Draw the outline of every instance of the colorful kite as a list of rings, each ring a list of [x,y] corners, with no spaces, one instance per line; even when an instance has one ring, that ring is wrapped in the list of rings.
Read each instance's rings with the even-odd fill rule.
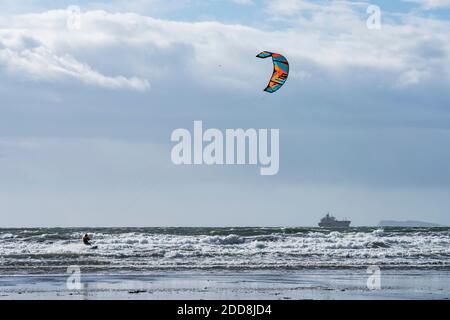
[[[283,55],[266,51],[260,53],[255,57],[265,59],[263,58],[272,57],[273,64],[274,68],[272,76],[267,86],[264,91],[271,93],[276,91],[281,88],[286,81],[289,71],[289,64],[287,60]]]

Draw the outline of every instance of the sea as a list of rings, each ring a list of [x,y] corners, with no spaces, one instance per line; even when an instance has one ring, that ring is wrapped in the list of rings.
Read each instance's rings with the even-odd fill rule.
[[[428,269],[446,271],[450,271],[450,228],[382,228],[358,227],[342,230],[302,227],[295,228],[273,227],[237,227],[233,228],[197,227],[150,228],[0,228],[0,275],[9,275],[55,273],[65,273],[69,266],[78,266],[91,273],[125,273],[175,270],[270,270],[341,269],[364,268],[375,265],[383,269],[416,270]],[[91,234],[93,246],[85,246],[80,239],[85,233]]]

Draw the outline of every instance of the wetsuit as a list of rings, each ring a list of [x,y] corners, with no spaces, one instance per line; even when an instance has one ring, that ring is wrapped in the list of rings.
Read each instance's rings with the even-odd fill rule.
[[[82,238],[84,244],[86,245],[90,245],[92,244],[88,241],[90,240],[89,237],[85,236]]]

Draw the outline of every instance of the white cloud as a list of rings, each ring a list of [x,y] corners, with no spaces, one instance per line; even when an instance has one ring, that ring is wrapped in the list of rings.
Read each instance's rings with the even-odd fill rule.
[[[76,79],[86,84],[115,89],[128,89],[142,91],[149,89],[150,85],[148,80],[140,77],[110,76],[101,73],[86,63],[81,62],[76,59],[67,50],[58,50],[58,44],[65,41],[72,41],[75,32],[61,27],[67,20],[66,12],[58,11],[39,14],[20,16],[15,17],[11,20],[5,19],[5,23],[0,30],[0,64],[4,64],[10,73],[38,81],[55,81],[67,78]],[[8,26],[9,21],[12,25]]]
[[[367,17],[364,3],[354,3],[342,1],[329,1],[320,5],[316,2],[301,0],[280,1],[274,0],[268,3],[267,10],[268,15],[276,21],[280,20],[291,24],[289,31],[299,36],[295,40],[297,49],[303,57],[319,65],[325,66],[327,70],[341,70],[357,67],[369,68],[378,71],[384,70],[398,75],[397,79],[391,79],[395,87],[403,87],[418,84],[435,76],[444,74],[448,81],[450,74],[450,34],[444,30],[450,28],[449,21],[421,17],[412,13],[403,15],[397,14],[395,19],[390,19],[389,13],[383,12],[382,30],[368,30],[365,24]],[[434,53],[439,53],[433,58]]]
[[[241,5],[248,5],[253,4],[253,0],[231,0],[235,3]]]
[[[402,0],[405,2],[411,2],[419,4],[419,5],[425,9],[433,9],[450,7],[450,0]]]
[[[266,78],[267,71],[254,58],[255,52],[266,50],[282,52],[291,60],[291,71],[302,74],[305,63],[312,63],[322,68],[323,72],[337,73],[354,67],[385,71],[396,76],[392,81],[402,86],[418,84],[425,80],[432,80],[435,75],[449,77],[450,49],[449,22],[410,15],[400,16],[400,22],[383,20],[383,30],[367,30],[365,17],[356,12],[353,6],[344,2],[332,2],[328,5],[322,6],[305,1],[292,0],[283,4],[276,14],[290,13],[288,21],[291,25],[285,30],[262,30],[242,25],[232,25],[216,22],[182,22],[156,19],[132,13],[109,13],[102,11],[89,11],[82,14],[81,31],[66,29],[67,12],[63,10],[7,17],[0,22],[0,61],[12,72],[39,80],[50,79],[74,78],[86,83],[112,88],[148,89],[150,81],[158,81],[165,77],[176,77],[181,70],[200,85],[235,86],[247,85],[251,79]],[[430,59],[425,49],[431,42],[439,54]],[[123,75],[104,75],[118,68]],[[303,9],[312,10],[306,19],[302,14]]]
[[[287,16],[295,15],[303,11],[320,9],[321,7],[319,4],[308,1],[302,0],[276,0],[274,1],[269,1],[267,9],[272,15],[276,15]]]
[[[67,77],[77,79],[87,84],[96,85],[107,88],[118,88],[133,89],[141,91],[147,90],[150,86],[148,80],[133,77],[129,78],[122,76],[109,77],[104,75],[93,69],[88,65],[80,62],[69,55],[59,56],[55,54],[48,48],[39,45],[39,47],[17,51],[7,48],[0,50],[0,61],[8,66],[9,71],[23,75],[35,80],[55,80]]]

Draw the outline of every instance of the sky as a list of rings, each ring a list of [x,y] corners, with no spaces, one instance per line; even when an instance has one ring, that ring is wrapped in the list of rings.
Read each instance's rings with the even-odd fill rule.
[[[450,0],[358,1],[317,1],[295,0],[274,1],[230,0],[26,1],[5,0],[0,3],[0,227],[133,226],[313,226],[328,210],[339,218],[349,217],[354,225],[375,225],[381,220],[420,220],[450,225]],[[171,160],[171,132],[178,128],[193,129],[193,120],[202,120],[204,128],[276,128],[280,130],[280,169],[276,176],[260,176],[258,166],[175,166]],[[255,55],[264,50],[282,53],[290,62],[290,73],[286,84],[274,95],[263,92],[272,68],[269,61],[256,59]],[[367,7],[377,4],[381,11],[380,29],[367,28]],[[81,10],[73,21],[76,6]]]

